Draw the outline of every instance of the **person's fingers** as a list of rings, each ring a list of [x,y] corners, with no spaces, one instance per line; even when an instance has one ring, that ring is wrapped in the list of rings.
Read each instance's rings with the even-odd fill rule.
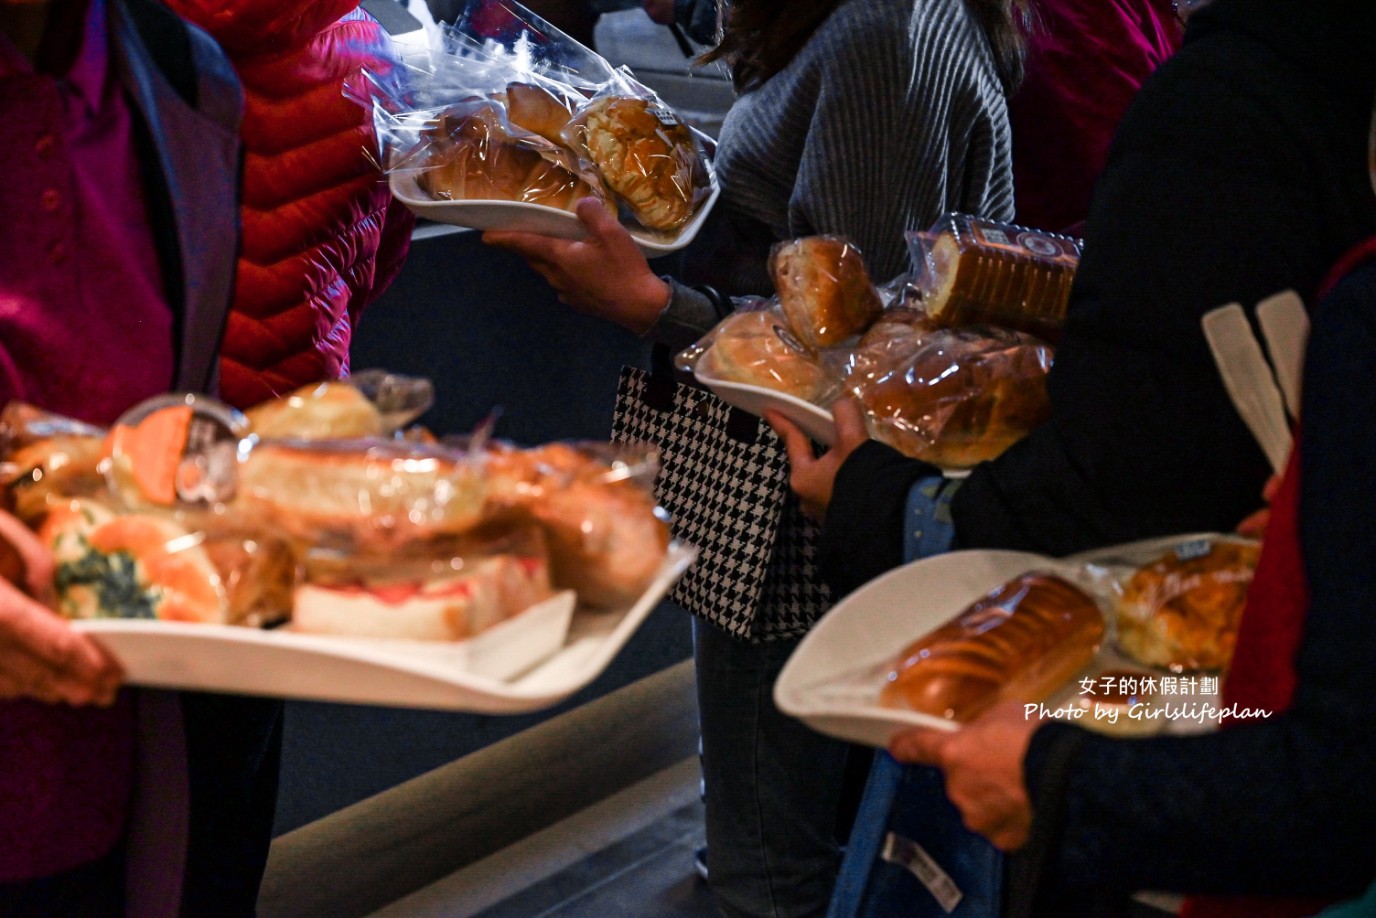
[[[836,400],[832,407],[832,412],[837,432],[837,444],[851,446],[859,444],[868,438],[863,409],[858,400],[848,395]]]
[[[1236,527],[1236,532],[1240,535],[1256,539],[1262,539],[1268,526],[1271,510],[1267,507],[1253,513],[1239,523]]]
[[[766,410],[764,414],[765,419],[783,440],[790,464],[795,474],[800,469],[806,468],[815,462],[810,438],[795,424],[775,410]]]
[[[51,596],[54,565],[50,551],[20,520],[7,513],[0,512],[0,538],[10,546],[24,568],[23,583],[29,594],[42,601]]]
[[[1268,480],[1263,488],[1262,497],[1268,504],[1274,501],[1275,497],[1279,490],[1283,478],[1278,474],[1273,474]]]
[[[603,241],[613,241],[625,235],[625,231],[619,222],[599,199],[590,196],[579,199],[575,206],[575,213],[584,225],[590,238]]]
[[[899,734],[891,739],[888,748],[892,755],[901,762],[925,764],[940,767],[945,747],[953,734],[919,727]]]

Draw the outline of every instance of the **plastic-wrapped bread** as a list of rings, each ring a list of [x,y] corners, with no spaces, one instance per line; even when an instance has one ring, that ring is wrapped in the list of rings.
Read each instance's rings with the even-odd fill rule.
[[[563,146],[567,143],[564,133],[572,117],[573,105],[568,99],[559,97],[544,87],[532,83],[512,82],[506,88],[505,97],[508,119],[513,125],[538,135],[555,144]]]
[[[770,257],[770,270],[784,315],[793,331],[803,343],[814,349],[835,345],[865,330],[882,312],[882,301],[869,276],[861,254],[855,246],[839,236],[819,235],[786,241],[773,246]]]
[[[996,701],[1036,702],[1045,698],[1093,660],[1106,629],[1099,607],[1084,591],[1056,575],[1031,571],[1007,582],[904,650],[881,693],[881,703],[960,722],[968,721]]]
[[[817,404],[822,404],[834,393],[836,386],[833,376],[821,363],[814,352],[795,338],[788,323],[780,313],[772,309],[737,311],[719,323],[697,346],[696,372],[710,379],[756,386],[784,393]]]
[[[1184,543],[1139,568],[1123,583],[1117,618],[1117,644],[1124,653],[1144,664],[1180,671],[1223,671],[1230,664],[1242,611],[1260,553],[1259,544],[1239,539],[1201,539]]]
[[[924,233],[910,236],[928,314],[935,323],[946,327],[990,325],[1023,330],[1055,341],[1064,320],[1071,286],[1080,255],[1080,242],[1069,237],[952,213]]]

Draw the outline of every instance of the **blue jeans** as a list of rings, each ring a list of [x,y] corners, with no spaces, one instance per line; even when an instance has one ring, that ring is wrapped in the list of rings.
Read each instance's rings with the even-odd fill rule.
[[[800,918],[825,914],[841,857],[835,831],[849,745],[826,737],[776,709],[773,697],[774,683],[798,640],[754,644],[738,640],[703,620],[694,619],[694,643],[705,790],[709,885],[719,910],[730,918]]]

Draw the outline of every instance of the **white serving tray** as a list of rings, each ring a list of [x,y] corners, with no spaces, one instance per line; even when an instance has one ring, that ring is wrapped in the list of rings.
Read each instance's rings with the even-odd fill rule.
[[[417,185],[415,171],[399,170],[389,174],[389,184],[393,195],[416,215],[436,222],[480,230],[505,230],[526,232],[566,239],[582,239],[585,234],[583,225],[574,212],[532,203],[494,200],[450,201],[434,199]],[[628,231],[646,257],[651,258],[677,251],[692,242],[705,222],[721,191],[714,169],[709,165],[710,192],[689,221],[674,235],[627,227]]]
[[[834,445],[836,437],[834,421],[830,411],[796,396],[763,387],[718,379],[695,370],[695,379],[728,404],[761,418],[766,410],[776,410],[799,427],[815,441],[827,446]]]
[[[881,706],[878,697],[884,676],[904,647],[953,618],[973,602],[1014,577],[1034,569],[1066,571],[1094,561],[1147,558],[1178,544],[1209,535],[1204,533],[1160,538],[1095,550],[1060,560],[1037,554],[997,550],[956,551],[913,562],[885,573],[846,597],[817,622],[790,657],[776,682],[774,697],[779,708],[823,734],[883,749],[897,732],[920,726],[955,732],[960,724],[931,715]],[[1107,642],[1086,672],[1120,668],[1150,670],[1118,655]],[[1074,702],[1078,687],[1068,684],[1044,703],[1050,711]],[[1165,732],[1184,734],[1207,731],[1213,725],[1191,721],[1167,724]]]
[[[300,634],[284,629],[263,630],[241,627],[126,620],[86,620],[73,625],[89,633],[121,662],[131,685],[215,691],[306,700],[496,714],[523,713],[553,706],[586,686],[602,672],[695,558],[696,550],[676,545],[648,590],[628,608],[604,611],[576,608],[566,594],[531,609],[469,641],[453,643],[381,640]]]

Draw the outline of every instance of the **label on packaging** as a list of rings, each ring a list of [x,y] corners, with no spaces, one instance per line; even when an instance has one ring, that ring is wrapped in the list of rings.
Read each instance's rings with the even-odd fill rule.
[[[1212,552],[1212,542],[1207,539],[1199,539],[1179,544],[1174,552],[1178,560],[1183,562],[1207,556]]]
[[[886,835],[880,857],[885,861],[905,868],[917,878],[932,895],[945,913],[951,914],[964,896],[953,880],[918,843],[891,832]]]
[[[152,399],[126,413],[111,429],[106,445],[116,493],[130,488],[133,493],[124,495],[131,504],[147,502],[166,507],[213,504],[232,499],[237,485],[237,469],[243,432],[233,412],[209,399],[187,398],[183,400],[171,396]]]
[[[1050,234],[1009,225],[974,219],[970,219],[969,226],[975,241],[983,246],[1008,250],[1024,257],[1031,256],[1043,261],[1062,261],[1074,265],[1079,261],[1079,246],[1075,241],[1067,238],[1059,238]]]
[[[657,104],[649,107],[650,112],[664,127],[673,128],[678,126],[682,123],[674,111],[666,106]]]

